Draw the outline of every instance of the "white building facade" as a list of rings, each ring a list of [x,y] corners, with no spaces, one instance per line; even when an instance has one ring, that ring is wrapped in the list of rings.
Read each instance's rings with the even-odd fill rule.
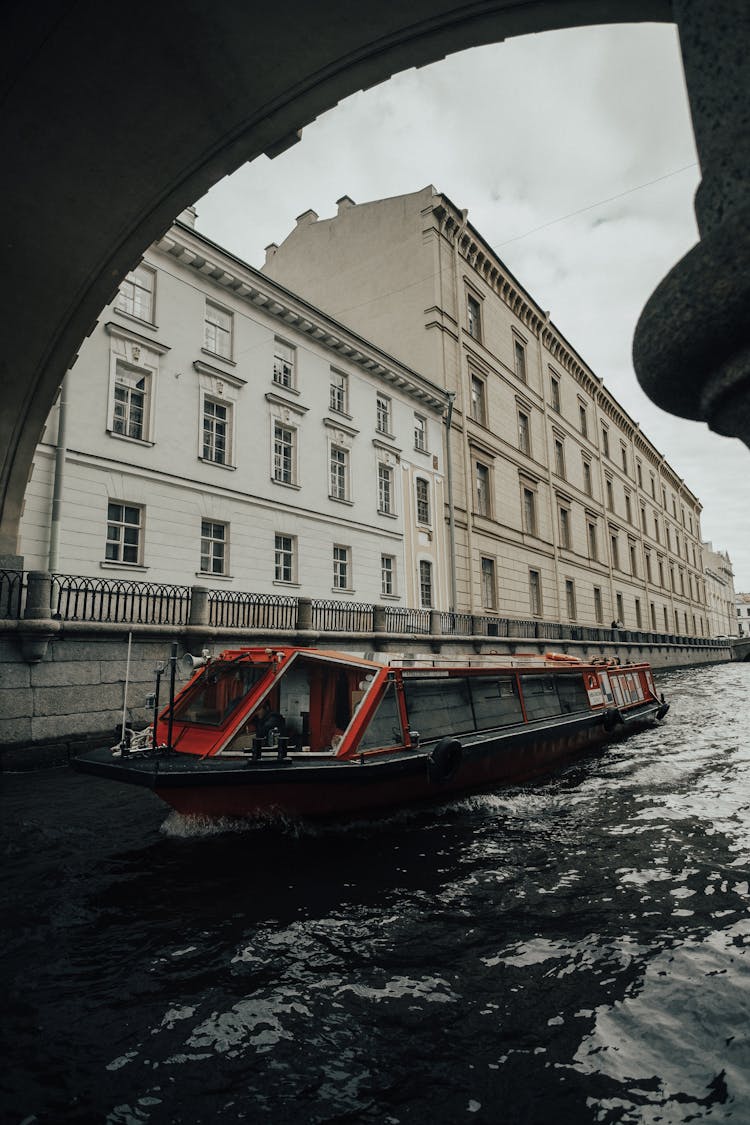
[[[306,211],[284,243],[268,246],[264,273],[296,289],[435,380],[454,397],[450,440],[454,479],[456,566],[452,601],[459,612],[597,625],[620,621],[625,627],[668,634],[707,636],[708,606],[701,552],[699,500],[512,274],[454,204],[431,186],[413,194],[358,205],[344,195],[336,216],[325,221]]]
[[[86,341],[64,387],[64,455],[57,454],[60,403],[51,414],[36,453],[25,504],[21,540],[26,566],[65,573],[425,608],[448,608],[444,439],[446,395],[440,388],[197,233],[191,210],[166,233],[128,277]],[[62,475],[62,498],[49,559],[56,460]]]
[[[735,609],[736,613],[735,622],[735,630],[737,635],[741,638],[746,638],[750,637],[750,593],[736,593]]]

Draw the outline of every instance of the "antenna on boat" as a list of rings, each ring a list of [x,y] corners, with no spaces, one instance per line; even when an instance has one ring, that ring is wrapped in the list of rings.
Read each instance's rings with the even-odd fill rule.
[[[123,709],[121,729],[121,744],[125,746],[126,717],[127,713],[127,703],[131,658],[132,636],[132,631],[128,633],[128,642],[124,688]]]
[[[173,750],[172,743],[174,711],[175,691],[175,685],[177,661],[177,652],[178,646],[176,642],[171,645],[170,668],[169,709],[167,740],[167,745],[169,750]]]

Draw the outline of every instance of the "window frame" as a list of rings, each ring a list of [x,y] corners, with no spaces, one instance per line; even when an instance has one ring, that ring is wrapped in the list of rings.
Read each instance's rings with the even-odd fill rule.
[[[418,576],[420,608],[426,610],[430,610],[434,608],[433,564],[431,560],[425,559],[418,559]],[[429,596],[425,599],[425,590],[427,590]]]
[[[229,577],[229,524],[225,521],[220,521],[201,517],[200,574],[212,577]],[[220,560],[221,568],[217,569],[212,565],[216,558],[213,548],[214,544],[221,544]],[[215,528],[221,528],[223,533],[218,538],[215,534]],[[208,559],[209,565],[204,567],[204,557]],[[208,550],[204,545],[208,543]],[[212,529],[208,532],[206,528]]]
[[[397,597],[396,576],[396,556],[381,552],[381,597],[390,598]]]
[[[474,509],[475,513],[489,519],[493,518],[492,487],[491,489],[492,470],[491,466],[474,458]]]
[[[349,418],[349,374],[332,367],[330,371],[329,394],[329,411]]]
[[[415,411],[413,417],[413,425],[414,447],[415,450],[422,453],[428,453],[428,424],[426,416]]]
[[[481,300],[477,295],[467,291],[466,296],[466,318],[467,332],[470,337],[480,343],[483,341],[482,309]]]
[[[496,560],[489,556],[480,555],[480,585],[483,610],[497,611],[497,575]]]
[[[145,539],[145,506],[139,503],[109,498],[107,499],[105,549],[104,562],[108,566],[143,567]],[[127,530],[136,528],[135,544],[125,542]],[[138,513],[137,523],[125,518],[128,509]],[[120,528],[121,532],[116,539],[110,538],[110,527]],[[134,547],[136,558],[128,559],[124,557],[125,551]],[[116,557],[109,556],[110,545],[115,545],[118,552]],[[121,508],[121,517],[113,516],[111,510],[115,507]]]
[[[432,509],[430,494],[430,484],[427,478],[417,474],[414,481],[415,493],[415,509],[416,523],[420,526],[427,527],[431,527],[432,523],[431,519]]]
[[[203,346],[202,350],[226,362],[233,363],[234,347],[234,315],[233,311],[220,303],[206,296],[205,302],[204,321]],[[213,346],[209,339],[209,327],[213,330],[214,342],[218,345],[221,340],[226,340],[226,351]],[[209,311],[220,314],[228,320],[228,328],[218,320],[210,320]]]
[[[284,532],[274,532],[274,584],[289,585],[298,585],[297,566],[297,536],[288,534]],[[284,577],[287,564],[289,571],[289,577]]]
[[[376,432],[388,436],[392,436],[393,432],[392,427],[392,400],[390,396],[386,395],[382,392],[378,391],[376,394]],[[384,410],[381,411],[381,403],[384,403]],[[385,424],[380,424],[383,419]]]
[[[288,391],[297,391],[297,347],[278,337],[274,337],[274,346],[272,380],[274,385]],[[289,352],[289,356],[282,353]]]
[[[543,617],[543,598],[541,576],[541,571],[534,568],[529,568],[529,602],[531,615],[534,617]]]
[[[344,446],[332,441],[329,443],[328,458],[328,498],[334,502],[351,504],[350,466],[351,466],[350,450]]]
[[[486,427],[487,421],[486,380],[475,372],[471,370],[470,375],[470,392],[471,418],[480,425]],[[475,388],[478,388],[478,393],[475,393]]]
[[[377,468],[378,482],[378,513],[391,516],[395,515],[395,492],[394,487],[395,483],[393,467],[379,459]]]
[[[199,459],[205,463],[215,465],[224,468],[234,468],[234,402],[221,396],[201,389],[200,405],[201,411],[199,441]],[[207,405],[226,409],[226,417],[224,421],[225,431],[224,460],[206,453],[206,431]],[[214,426],[213,438],[215,445],[216,435]]]
[[[121,283],[113,307],[116,312],[154,328],[155,322],[157,269],[142,261],[141,263],[128,273]],[[138,304],[136,297],[138,292],[148,293],[148,315],[141,315],[136,309]],[[138,283],[138,273],[150,275],[151,286],[145,286]],[[129,300],[123,290],[126,285],[132,286],[131,300]]]
[[[332,591],[339,593],[353,591],[352,572],[352,551],[351,546],[338,543],[333,543],[332,548]]]

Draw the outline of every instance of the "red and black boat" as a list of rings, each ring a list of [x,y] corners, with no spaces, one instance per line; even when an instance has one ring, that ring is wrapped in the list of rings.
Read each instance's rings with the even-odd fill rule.
[[[436,657],[373,660],[333,651],[288,647],[225,650],[203,666],[147,729],[113,748],[86,753],[73,761],[79,770],[147,787],[182,814],[212,817],[281,816],[311,818],[361,815],[527,780],[606,742],[661,720],[669,707],[657,693],[649,664],[585,663],[563,654],[470,657],[460,664],[448,664]]]

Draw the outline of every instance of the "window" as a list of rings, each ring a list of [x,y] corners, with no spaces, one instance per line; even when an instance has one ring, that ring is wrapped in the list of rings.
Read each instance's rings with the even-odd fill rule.
[[[207,300],[206,305],[204,332],[204,345],[206,349],[216,355],[226,359],[232,358],[233,314]]]
[[[274,423],[273,442],[273,480],[280,484],[291,485],[296,484],[296,430],[277,421]]]
[[[659,520],[656,514],[654,514],[654,536],[656,541],[660,543],[660,529]]]
[[[588,437],[588,427],[587,410],[585,405],[579,402],[579,426],[582,437]]]
[[[632,503],[630,493],[626,492],[625,495],[625,504],[626,518],[628,522],[632,524]]]
[[[430,520],[429,486],[428,480],[417,476],[415,483],[416,497],[416,508],[417,522],[429,526]]]
[[[602,591],[600,587],[595,586],[593,589],[595,622],[600,625],[603,621]]]
[[[664,588],[665,584],[664,567],[663,558],[658,558],[659,585]]]
[[[496,590],[495,563],[494,559],[486,557],[481,557],[481,586],[482,604],[483,608],[492,610],[496,609]]]
[[[296,541],[294,537],[281,534],[275,534],[275,582],[293,583],[295,579],[296,549]]]
[[[529,415],[522,411],[518,411],[518,418],[519,449],[525,454],[530,455],[530,442]]]
[[[628,466],[627,449],[625,445],[621,443],[621,460],[623,472],[627,475],[628,471]]]
[[[431,562],[424,560],[419,560],[419,569],[420,603],[422,608],[432,608],[433,602],[432,577],[432,566]]]
[[[227,575],[227,551],[228,529],[226,524],[205,520],[201,520],[201,546],[200,569],[201,573],[215,575]]]
[[[650,473],[650,488],[651,494],[653,499],[656,499],[656,492],[655,477],[653,473]]]
[[[642,621],[641,602],[639,598],[635,598],[635,610],[636,626],[639,631],[642,627]]]
[[[392,403],[389,397],[378,393],[376,403],[376,427],[378,432],[385,434],[391,434],[391,417]]]
[[[663,615],[665,632],[669,632],[669,628],[668,611],[666,605],[663,608]]]
[[[650,611],[651,627],[653,632],[657,632],[656,610],[655,603],[651,602],[650,605]]]
[[[287,389],[295,389],[296,348],[276,338],[274,344],[273,379],[274,383]]]
[[[612,511],[614,511],[614,497],[613,482],[611,478],[606,478],[605,482],[606,500],[607,508]]]
[[[570,549],[571,544],[570,527],[570,510],[562,505],[559,509],[560,535],[560,546],[564,549]]]
[[[554,446],[555,471],[558,476],[565,479],[565,467],[564,444],[561,439],[555,439]]]
[[[482,338],[481,323],[481,309],[479,301],[468,293],[467,298],[467,323],[469,335],[480,342]]]
[[[202,459],[218,464],[229,464],[230,445],[231,405],[205,397],[203,403],[202,448]]]
[[[619,569],[619,545],[618,536],[616,533],[612,533],[610,537],[611,553],[611,563],[613,568]]]
[[[555,412],[560,413],[561,408],[560,393],[560,386],[559,379],[552,375],[550,379],[551,407]]]
[[[137,505],[109,501],[108,505],[105,556],[107,561],[133,565],[141,564],[141,544],[142,508]]]
[[[598,560],[597,530],[596,521],[590,520],[587,523],[588,544],[589,558],[592,560]]]
[[[395,565],[396,561],[394,556],[383,554],[381,556],[381,596],[395,596]]]
[[[330,498],[337,500],[348,500],[348,453],[345,449],[332,445],[330,452]]]
[[[667,509],[667,498],[666,489],[663,485],[661,489],[662,497],[662,505],[665,510]]]
[[[630,571],[634,577],[638,577],[637,558],[637,551],[635,542],[629,540],[629,549]]]
[[[414,441],[415,449],[422,451],[427,451],[427,423],[424,417],[415,413],[414,418]]]
[[[623,597],[621,593],[616,593],[616,614],[618,622],[624,623],[624,614]]]
[[[514,369],[516,374],[519,379],[525,382],[527,378],[526,363],[526,351],[525,346],[519,339],[514,339]]]
[[[471,415],[474,420],[483,425],[487,424],[486,423],[485,385],[484,380],[472,374],[471,379]]]
[[[149,439],[149,420],[150,410],[151,376],[149,372],[130,366],[118,360],[116,364],[112,426],[112,432],[118,435],[145,441]]]
[[[636,468],[637,482],[639,487],[643,489],[642,465],[640,461],[636,461]]]
[[[393,472],[392,468],[379,462],[378,467],[378,509],[381,513],[388,514],[393,514]]]
[[[529,488],[523,488],[522,492],[523,504],[523,519],[525,532],[531,535],[537,535],[535,500],[535,494],[533,490]]]
[[[583,484],[584,492],[591,497],[593,495],[591,465],[590,461],[584,457],[582,460],[583,480]]]
[[[475,466],[476,500],[476,513],[485,516],[491,516],[490,487],[490,471],[488,466],[476,461]]]
[[[576,610],[575,587],[574,581],[570,579],[565,579],[565,587],[566,609],[568,618],[571,620],[576,620]]]
[[[652,565],[651,552],[646,550],[645,555],[645,559],[647,580],[650,584],[653,580],[652,575]]]
[[[333,588],[339,590],[347,590],[351,588],[350,581],[350,550],[349,546],[333,545]]]
[[[141,265],[129,273],[121,285],[115,304],[117,310],[149,323],[154,323],[154,305],[155,271],[145,265]]]
[[[647,532],[646,509],[645,504],[640,504],[640,522],[641,530],[645,533]]]
[[[609,458],[610,454],[609,439],[609,435],[608,428],[603,425],[601,429],[602,441],[602,452],[605,457]]]
[[[332,369],[331,373],[330,390],[330,410],[339,413],[346,414],[348,410],[348,376]]]
[[[529,586],[530,608],[532,615],[537,616],[541,616],[542,612],[542,596],[540,574],[537,570],[529,570]]]

